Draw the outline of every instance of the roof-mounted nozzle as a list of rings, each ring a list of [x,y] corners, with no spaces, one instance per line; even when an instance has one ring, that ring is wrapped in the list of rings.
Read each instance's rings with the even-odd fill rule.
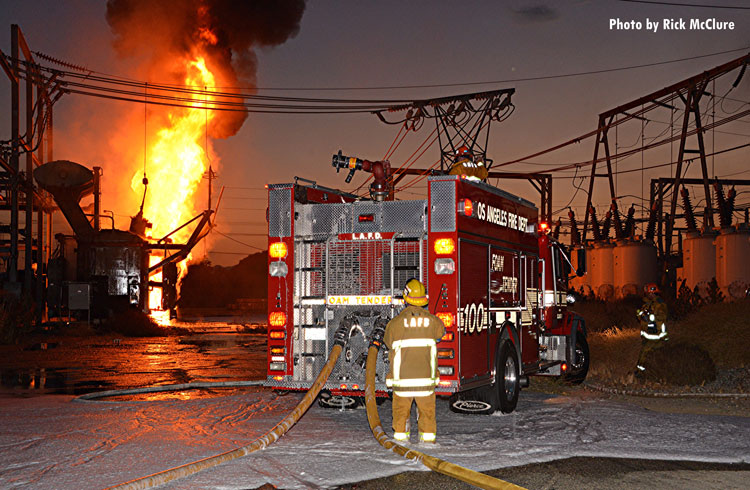
[[[332,162],[332,166],[337,169],[337,174],[340,169],[349,169],[345,182],[350,183],[356,171],[361,170],[373,174],[373,182],[369,187],[371,199],[378,201],[382,201],[386,199],[389,194],[391,189],[390,185],[391,171],[390,162],[386,161],[376,161],[374,162],[360,159],[356,157],[350,157],[343,155],[340,149],[338,153],[333,155]]]

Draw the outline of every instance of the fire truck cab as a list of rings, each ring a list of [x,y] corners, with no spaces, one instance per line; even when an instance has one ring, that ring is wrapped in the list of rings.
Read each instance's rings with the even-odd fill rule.
[[[451,410],[463,413],[513,412],[522,387],[528,386],[528,375],[564,376],[569,382],[582,382],[587,373],[589,356],[584,319],[567,310],[567,279],[570,269],[564,248],[547,233],[546,224],[538,222],[538,209],[530,202],[486,183],[452,175],[428,177],[428,199],[389,201],[353,200],[357,196],[302,183],[269,185],[269,254],[268,297],[269,313],[267,386],[283,390],[307,390],[326,361],[336,329],[345,318],[351,323],[346,346],[319,400],[320,405],[335,407],[355,406],[364,394],[365,358],[375,320],[393,318],[403,307],[402,289],[410,278],[418,278],[428,288],[429,310],[443,320],[447,332],[438,344],[439,383],[435,393],[450,397]],[[376,395],[388,397],[385,379],[388,368],[387,352],[383,351],[377,367]]]

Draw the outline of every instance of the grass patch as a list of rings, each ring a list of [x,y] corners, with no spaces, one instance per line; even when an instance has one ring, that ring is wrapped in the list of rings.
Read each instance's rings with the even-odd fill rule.
[[[716,369],[715,364],[706,350],[694,344],[683,342],[674,342],[668,341],[655,350],[649,352],[644,361],[646,370],[645,375],[646,380],[681,386],[688,386],[703,385],[716,379]]]
[[[750,367],[750,349],[746,348],[750,340],[750,300],[743,300],[730,303],[708,304],[678,320],[668,320],[667,327],[669,334],[668,349],[654,351],[652,361],[658,361],[669,373],[661,373],[658,377],[663,381],[673,385],[698,384],[711,379],[711,362],[717,370]],[[589,378],[611,384],[629,385],[634,382],[633,374],[641,347],[640,328],[635,320],[635,310],[641,304],[640,300],[627,303],[623,301],[608,303],[589,301],[576,305],[576,311],[585,318],[589,329],[588,340],[591,358]],[[682,375],[677,372],[694,368],[700,372]],[[628,311],[634,320],[628,321],[625,315]]]
[[[593,299],[582,299],[571,305],[570,309],[580,315],[585,319],[588,332],[602,332],[612,330],[619,330],[639,327],[638,321],[635,315],[636,310],[643,304],[642,298],[635,296],[630,296],[616,301],[605,301]]]

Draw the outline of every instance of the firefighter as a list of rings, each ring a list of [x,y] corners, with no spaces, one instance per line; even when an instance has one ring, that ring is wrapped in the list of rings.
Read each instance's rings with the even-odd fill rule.
[[[488,176],[488,171],[483,161],[479,160],[475,161],[474,157],[466,145],[459,147],[455,154],[453,163],[449,171],[449,175],[464,175],[467,179],[474,180],[485,181]]]
[[[660,296],[658,285],[651,283],[644,287],[645,296],[644,303],[637,312],[637,315],[641,324],[641,332],[642,344],[635,374],[637,378],[642,378],[645,370],[645,358],[648,353],[661,345],[661,343],[668,340],[666,327],[667,313],[667,305]]]
[[[410,434],[408,424],[410,417],[412,403],[416,401],[419,436],[419,442],[435,443],[436,437],[435,400],[434,390],[438,381],[436,344],[446,332],[443,322],[424,308],[428,303],[425,286],[418,279],[411,279],[406,284],[403,296],[408,306],[386,325],[383,342],[389,349],[390,370],[385,383],[394,390],[392,403],[394,439],[408,442]]]

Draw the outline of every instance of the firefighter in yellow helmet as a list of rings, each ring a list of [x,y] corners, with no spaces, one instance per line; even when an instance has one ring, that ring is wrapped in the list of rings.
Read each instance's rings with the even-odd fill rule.
[[[475,159],[468,147],[464,145],[457,149],[454,158],[454,162],[449,171],[449,175],[462,175],[471,180],[476,180],[485,181],[488,176],[488,171],[483,161]]]
[[[436,344],[446,332],[443,322],[424,308],[428,303],[425,286],[418,279],[410,279],[404,289],[404,300],[408,305],[395,317],[386,326],[383,342],[389,349],[390,370],[385,383],[394,390],[392,403],[394,439],[408,442],[410,434],[408,425],[412,404],[416,401],[419,433],[419,441],[434,443],[436,438],[435,401],[434,389],[438,381]]]
[[[666,328],[666,323],[668,311],[666,304],[660,296],[658,286],[653,283],[645,285],[644,290],[645,294],[644,303],[637,312],[637,315],[641,324],[641,332],[642,344],[635,374],[639,378],[643,377],[645,370],[645,359],[648,353],[661,345],[661,343],[668,340],[668,336]]]

